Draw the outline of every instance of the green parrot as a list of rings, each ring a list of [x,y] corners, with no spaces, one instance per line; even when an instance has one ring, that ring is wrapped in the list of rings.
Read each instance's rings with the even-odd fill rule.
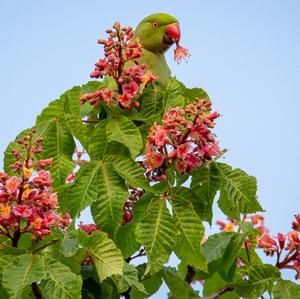
[[[171,72],[167,64],[164,54],[174,43],[178,44],[180,39],[180,29],[178,20],[174,17],[168,14],[162,13],[155,13],[143,19],[138,25],[135,31],[134,39],[138,38],[143,47],[143,56],[139,60],[140,63],[146,64],[148,71],[154,73],[157,77],[157,83],[163,84],[170,78]]]

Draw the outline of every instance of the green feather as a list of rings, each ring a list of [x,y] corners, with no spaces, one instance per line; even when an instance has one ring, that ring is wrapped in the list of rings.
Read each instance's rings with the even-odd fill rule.
[[[158,14],[153,14],[143,19],[139,24],[136,29],[134,39],[138,38],[143,47],[143,55],[138,62],[147,64],[147,70],[154,73],[158,78],[158,82],[162,84],[171,77],[171,72],[167,64],[164,54],[169,48],[172,45],[163,43],[163,40],[167,26],[174,23],[179,23],[177,19],[170,15],[162,13],[156,13]],[[159,24],[154,28],[153,23]]]

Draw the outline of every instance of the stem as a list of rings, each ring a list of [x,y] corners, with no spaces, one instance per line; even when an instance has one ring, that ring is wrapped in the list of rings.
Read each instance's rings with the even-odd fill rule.
[[[47,247],[48,247],[58,242],[59,240],[57,239],[53,239],[55,240],[51,240],[50,242],[43,245],[35,249],[32,253],[33,254],[35,254],[40,251]]]
[[[18,242],[20,238],[21,235],[19,227],[14,233],[12,240],[12,247],[13,247],[17,248]]]
[[[81,122],[86,123],[99,123],[99,121],[97,120],[81,120]]]
[[[196,274],[196,272],[195,268],[192,268],[194,267],[188,265],[187,268],[187,272],[185,277],[185,281],[189,284],[191,284],[192,283],[194,278]]]
[[[220,297],[224,294],[228,292],[233,290],[234,288],[232,286],[228,285],[226,286],[225,286],[215,293],[213,293],[212,295],[205,297],[200,298],[202,299],[216,299]]]
[[[36,282],[33,282],[31,285],[32,291],[36,298],[38,299],[42,299],[44,298],[38,285]]]
[[[138,254],[137,254],[134,256],[128,257],[125,261],[128,263],[132,260],[138,257],[144,256],[145,254],[145,250],[143,249],[141,249]]]
[[[276,264],[276,266],[279,270],[280,269],[284,267],[288,265],[287,264],[293,260],[298,256],[298,252],[296,252],[298,251],[294,252],[294,254],[290,256],[287,256],[283,261]]]

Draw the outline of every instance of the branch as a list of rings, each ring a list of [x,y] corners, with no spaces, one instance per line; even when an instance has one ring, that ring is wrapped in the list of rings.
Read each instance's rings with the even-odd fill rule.
[[[192,283],[194,278],[196,274],[196,270],[191,266],[188,265],[187,268],[187,272],[185,276],[185,281],[189,284],[191,284]]]
[[[44,298],[38,285],[36,282],[33,282],[31,285],[32,291],[34,295],[37,299],[44,299]]]
[[[215,293],[212,294],[212,295],[205,297],[201,297],[198,299],[216,299],[223,295],[224,293],[234,290],[234,288],[232,286],[228,285],[226,286],[225,286]]]

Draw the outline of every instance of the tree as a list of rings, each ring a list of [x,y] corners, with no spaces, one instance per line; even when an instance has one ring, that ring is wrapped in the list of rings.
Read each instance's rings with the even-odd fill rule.
[[[293,231],[285,235],[279,233],[276,238],[271,237],[264,225],[263,215],[253,214],[263,210],[256,196],[256,179],[243,171],[218,161],[223,154],[212,131],[219,114],[212,111],[212,104],[206,92],[200,88],[188,88],[173,77],[163,85],[155,83],[155,75],[146,72],[146,66],[138,64],[137,58],[141,56],[141,45],[125,37],[133,32],[117,23],[108,32],[111,38],[101,42],[105,47],[106,57],[98,62],[92,76],[97,78],[109,75],[103,82],[92,81],[80,87],[74,87],[49,104],[37,118],[35,127],[21,132],[5,151],[4,172],[0,173],[0,246],[1,298],[118,298],[147,298],[156,292],[164,280],[170,291],[169,298],[257,298],[267,293],[276,298],[299,298],[300,287],[295,283],[281,279],[280,269],[294,269],[299,277],[300,218],[298,214],[292,225]],[[212,223],[213,203],[218,194],[218,206],[229,218],[228,222],[218,222],[222,231],[205,238],[203,222]],[[90,207],[95,224],[74,224],[85,207]],[[277,257],[274,266],[264,263],[255,251],[261,247],[266,254]],[[177,268],[164,266],[173,251],[181,261]],[[141,256],[147,256],[147,263],[133,265],[132,261]],[[192,288],[195,281],[200,281],[204,287],[201,294]],[[187,50],[178,45],[176,57],[188,55]],[[133,62],[132,66],[124,68],[129,59]]]

